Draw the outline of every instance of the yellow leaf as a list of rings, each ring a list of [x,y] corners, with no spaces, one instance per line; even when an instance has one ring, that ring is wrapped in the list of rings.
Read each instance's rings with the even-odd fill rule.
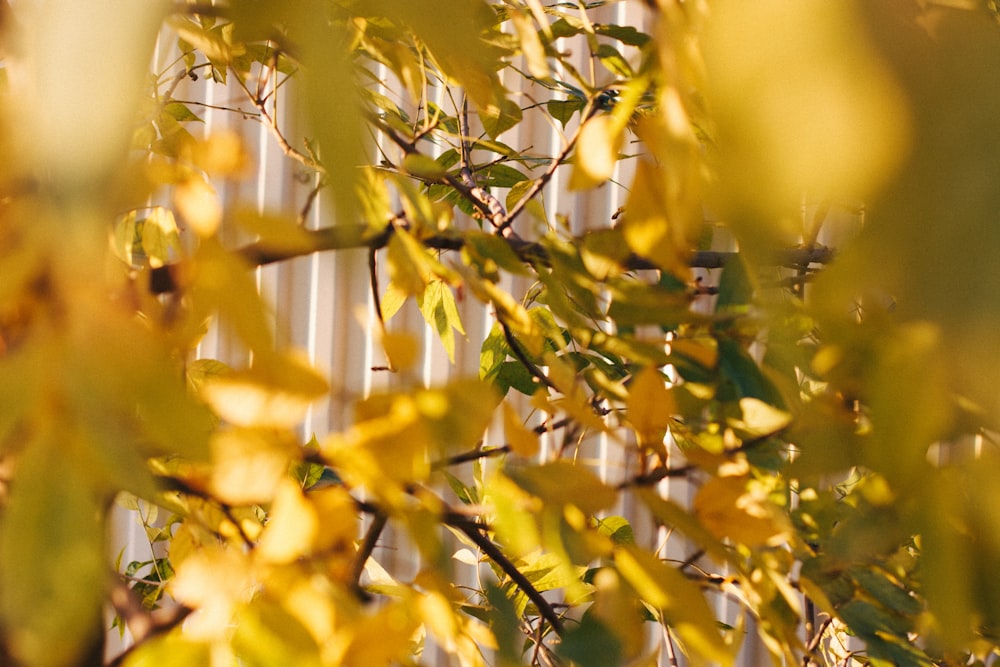
[[[522,50],[526,60],[529,72],[533,76],[540,79],[548,79],[551,75],[544,48],[533,23],[529,15],[513,5],[508,7],[508,15],[512,22],[520,40]],[[546,20],[545,25],[549,25]]]
[[[420,350],[420,343],[413,335],[405,332],[399,333],[385,332],[381,337],[382,345],[389,363],[393,370],[400,371],[406,371],[411,369],[419,358]]]
[[[162,266],[173,258],[171,254],[179,250],[179,241],[177,224],[171,211],[162,207],[153,207],[147,216],[142,222],[142,249],[150,266],[154,268]]]
[[[326,393],[328,386],[324,378],[298,354],[290,353],[271,357],[261,356],[256,366],[248,370],[207,378],[201,388],[202,396],[218,415],[233,425],[245,427],[285,428],[295,426],[304,418],[311,403]]]
[[[670,212],[679,207],[671,205],[670,192],[665,181],[667,177],[660,169],[647,160],[639,159],[622,222],[620,226],[627,244],[633,252],[652,261],[662,268],[680,277],[686,277],[690,272],[687,262],[687,256],[691,249],[688,240],[688,223],[677,216],[670,216]]]
[[[736,543],[754,547],[781,544],[789,538],[790,530],[787,520],[778,507],[768,499],[765,491],[749,484],[745,475],[712,478],[698,490],[694,500],[694,513],[705,527],[718,538],[727,538]]]
[[[250,600],[256,584],[250,575],[251,567],[247,554],[235,549],[215,548],[201,551],[184,560],[168,587],[169,592],[177,601],[194,609],[195,613],[185,623],[185,632],[194,639],[220,639],[230,634],[233,613],[236,606]]]
[[[245,175],[251,167],[251,158],[241,137],[235,132],[231,130],[213,131],[206,140],[195,145],[193,149],[193,162],[210,175],[232,178]]]
[[[313,507],[307,500],[300,486],[287,476],[280,480],[271,507],[268,520],[255,553],[264,559],[273,563],[290,563],[297,559],[310,553],[313,542],[320,528],[317,514]]]
[[[215,234],[221,224],[223,212],[221,204],[215,191],[210,184],[200,178],[191,178],[177,186],[174,193],[174,199],[177,209],[184,219],[196,232],[200,237],[207,237]]]
[[[595,116],[586,122],[581,130],[573,160],[574,167],[569,182],[569,188],[573,190],[590,189],[607,181],[613,174],[615,165],[618,160],[618,152],[623,136],[622,131],[615,131],[615,127],[608,116]]]
[[[354,553],[354,543],[358,535],[358,517],[356,503],[347,490],[341,486],[331,486],[322,489],[312,490],[307,494],[307,498],[317,518],[321,529],[314,538],[311,546],[314,553],[325,554],[338,554],[351,558]]]
[[[671,424],[671,417],[678,412],[672,390],[667,388],[665,379],[656,368],[646,367],[636,376],[630,385],[626,406],[628,418],[636,432],[639,447],[644,450],[652,450],[659,454],[665,462],[666,452],[663,441]]]
[[[405,232],[398,231],[390,238],[387,250],[387,259],[389,266],[390,279],[393,285],[405,294],[411,296],[421,294],[431,276],[431,272],[428,265],[429,259],[421,246]]]
[[[247,430],[228,430],[214,433],[211,444],[214,463],[211,474],[210,483],[213,493],[221,500],[236,505],[241,505],[269,501],[282,478],[286,475],[290,461],[290,452],[276,445],[259,433]]]
[[[525,427],[517,413],[508,403],[503,402],[503,419],[505,440],[510,446],[512,452],[520,456],[531,457],[537,455],[540,445],[538,435],[533,431]]]
[[[788,426],[792,421],[792,415],[758,399],[750,397],[743,397],[739,402],[742,416],[738,419],[730,419],[726,422],[743,438],[751,439],[760,438],[777,433]]]
[[[661,610],[667,623],[677,635],[691,658],[700,661],[695,664],[703,664],[706,660],[724,666],[733,665],[734,657],[719,632],[717,622],[698,586],[674,568],[670,567],[650,553],[632,546],[623,546],[615,550],[615,563],[618,570],[640,596],[651,605]]]

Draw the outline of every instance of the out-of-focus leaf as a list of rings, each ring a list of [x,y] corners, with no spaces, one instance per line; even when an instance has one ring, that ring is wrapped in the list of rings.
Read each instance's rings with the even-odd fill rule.
[[[694,502],[694,512],[703,525],[719,539],[728,538],[735,542],[753,547],[778,544],[788,539],[790,527],[780,509],[766,495],[763,491],[756,488],[742,475],[712,478],[698,489]]]
[[[761,368],[753,360],[740,343],[728,338],[720,338],[718,342],[719,358],[719,370],[725,382],[729,383],[734,395],[730,398],[735,399],[746,397],[755,398],[779,408],[785,408],[784,400],[772,381],[764,375]]]
[[[191,665],[208,664],[211,659],[211,648],[209,643],[191,640],[183,637],[180,633],[172,633],[167,635],[153,638],[143,643],[130,652],[122,667],[190,667]]]
[[[234,372],[206,380],[201,389],[202,396],[222,418],[235,425],[245,427],[292,427],[303,419],[311,403],[326,393],[328,386],[324,378],[320,375],[303,360],[294,355],[285,355],[270,361],[264,360],[251,370]]]
[[[603,667],[622,664],[623,654],[622,642],[607,625],[592,614],[585,614],[580,623],[573,626],[563,637],[557,651],[559,655],[582,667]]]
[[[417,629],[420,623],[412,604],[406,601],[385,605],[372,614],[361,617],[353,624],[352,631],[346,638],[349,642],[344,651],[342,664],[370,667],[387,667],[408,661],[414,648],[412,643]]]
[[[670,567],[646,551],[633,547],[618,547],[615,552],[615,564],[622,577],[629,583],[640,597],[654,607],[661,610],[667,622],[680,639],[689,655],[725,666],[733,665],[734,655],[723,640],[718,630],[716,620],[698,586],[674,568]]]
[[[520,44],[527,63],[528,69],[532,76],[541,79],[547,79],[551,74],[542,42],[529,14],[514,6],[510,6],[507,11],[520,40]]]
[[[514,410],[508,403],[503,402],[503,419],[505,440],[509,443],[511,452],[520,456],[531,457],[537,455],[540,447],[538,435],[530,429],[526,428]]]
[[[773,239],[781,233],[770,221],[797,204],[803,192],[863,197],[884,181],[902,157],[910,123],[900,89],[858,28],[859,18],[854,7],[813,1],[790,4],[771,0],[751,6],[736,2],[726,3],[714,11],[705,46],[709,86],[723,159],[723,180],[732,206],[747,206],[765,217],[745,216],[746,243],[757,243],[764,237]]]
[[[719,279],[718,292],[715,308],[716,312],[722,312],[732,308],[745,308],[750,304],[754,291],[755,285],[745,258],[741,255],[737,255],[727,262]]]
[[[574,165],[569,184],[570,189],[583,190],[592,188],[603,183],[613,175],[615,165],[619,158],[618,152],[622,141],[622,135],[607,116],[594,116],[584,124],[578,140],[573,160]]]
[[[17,483],[12,485],[0,528],[0,612],[6,633],[8,651],[20,662],[43,667],[68,667],[79,664],[100,644],[102,632],[102,597],[106,582],[102,499],[88,476],[90,467],[82,464],[80,446],[69,433],[54,430],[29,443],[17,460]]]
[[[268,667],[279,664],[295,667],[319,667],[321,663],[319,647],[306,628],[299,621],[280,606],[259,598],[240,610],[237,615],[232,645],[239,663],[253,667]]]
[[[221,225],[223,214],[221,203],[213,187],[206,181],[200,178],[192,177],[179,184],[174,191],[174,201],[178,211],[186,222],[201,236],[206,237],[214,235]]]
[[[737,433],[741,438],[750,439],[762,438],[777,433],[792,423],[792,415],[755,398],[745,397],[739,400],[741,414],[740,418],[732,418],[726,421]]]
[[[281,480],[286,477],[293,451],[271,441],[264,433],[248,430],[226,430],[214,434],[211,443],[214,462],[210,481],[212,492],[221,500],[236,505],[270,502]]]
[[[533,495],[542,499],[547,505],[558,507],[571,504],[589,515],[611,507],[617,498],[617,492],[584,467],[561,460],[537,466],[526,466],[508,469],[505,473],[522,488]]]
[[[657,324],[672,328],[683,322],[697,318],[689,309],[690,297],[686,294],[623,279],[608,286],[612,300],[607,313],[619,326],[632,326],[646,324]]]
[[[629,386],[629,392],[626,404],[628,419],[635,430],[640,449],[656,452],[665,462],[667,454],[663,440],[677,410],[676,402],[670,389],[666,387],[665,379],[656,368],[646,368],[637,374]]]
[[[671,193],[664,183],[665,173],[647,160],[639,160],[624,216],[620,226],[629,248],[638,255],[649,259],[667,271],[679,277],[686,277],[689,272],[686,257],[691,248],[688,241],[690,221],[669,214],[677,206],[672,206],[669,197]]]

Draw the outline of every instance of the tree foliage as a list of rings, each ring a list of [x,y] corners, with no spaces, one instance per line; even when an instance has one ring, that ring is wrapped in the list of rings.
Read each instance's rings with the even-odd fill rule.
[[[1000,302],[989,286],[997,279],[1000,38],[992,8],[969,2],[646,2],[644,25],[618,25],[613,2],[418,0],[96,4],[59,0],[7,8],[0,176],[0,441],[6,488],[0,520],[0,647],[5,665],[101,665],[106,609],[136,640],[119,665],[409,665],[433,645],[463,665],[651,665],[683,653],[691,664],[733,665],[744,643],[758,638],[777,664],[965,665],[998,652],[997,382],[1000,369],[993,352]],[[354,417],[342,431],[302,435],[302,418],[333,382],[277,337],[251,269],[313,253],[366,250],[375,330],[393,381],[370,395],[346,386]],[[196,133],[206,107],[181,95],[185,79],[210,79],[243,95],[225,113],[263,127],[311,186],[297,216],[255,209],[231,195],[253,161],[237,132]],[[463,344],[479,349],[479,374],[425,387],[414,367],[419,340],[392,316],[412,301],[452,360]],[[106,526],[114,502],[135,509],[155,552],[149,561],[108,565]],[[614,219],[582,229],[545,200],[556,187],[583,193],[620,187],[625,203]],[[194,351],[211,323],[226,326],[249,354],[245,363],[198,358]],[[387,529],[403,536],[417,553],[415,574],[387,570],[373,552]],[[507,141],[526,123],[548,123],[561,141],[553,155]],[[482,301],[496,322],[483,341],[466,341],[459,302]],[[591,463],[598,440],[618,452],[622,467],[601,473]],[[178,58],[164,71],[145,71],[158,37]],[[709,281],[696,280],[693,268],[714,268]],[[322,199],[321,225],[306,225]],[[719,251],[731,235],[741,252]]]

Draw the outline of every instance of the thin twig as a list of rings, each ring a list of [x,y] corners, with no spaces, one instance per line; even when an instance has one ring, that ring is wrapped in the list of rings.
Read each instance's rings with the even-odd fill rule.
[[[529,359],[518,342],[514,337],[506,321],[497,314],[497,320],[501,326],[504,336],[513,356],[526,368],[533,377],[546,386],[553,389],[558,389],[540,368]]]
[[[361,578],[368,560],[371,556],[378,541],[388,521],[388,516],[383,512],[377,511],[373,514],[372,522],[360,545],[352,566],[350,578],[352,585],[359,594],[364,594],[361,585]]]
[[[467,536],[509,577],[537,608],[541,617],[547,621],[557,635],[561,636],[563,632],[563,622],[552,606],[507,556],[484,534],[482,526],[472,522],[464,521],[450,521],[449,525],[461,531]]]
[[[625,490],[632,487],[652,486],[667,478],[685,477],[697,468],[693,465],[686,465],[672,468],[660,467],[655,469],[645,474],[635,476],[620,483],[617,487],[618,490]]]
[[[596,110],[589,101],[587,106],[582,113],[582,119],[572,135],[557,156],[553,158],[543,174],[536,179],[524,195],[510,210],[503,221],[498,227],[498,233],[503,234],[504,230],[510,227],[514,221],[527,205],[548,183],[554,175],[559,166],[566,160],[578,141],[583,127]]]

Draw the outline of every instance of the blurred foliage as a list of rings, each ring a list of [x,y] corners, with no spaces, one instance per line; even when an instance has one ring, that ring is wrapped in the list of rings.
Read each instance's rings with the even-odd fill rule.
[[[984,665],[1000,651],[1000,457],[997,450],[1000,300],[993,290],[1000,247],[1000,41],[995,3],[919,0],[759,2],[657,0],[628,6],[636,26],[615,22],[620,3],[525,0],[321,0],[97,4],[57,0],[4,6],[0,190],[0,663],[14,665],[416,665],[440,650],[462,665],[590,665],[734,664],[747,642],[760,642],[776,665]],[[277,336],[251,269],[319,252],[364,249],[371,257],[372,327],[394,381],[372,394],[333,382]],[[264,131],[306,185],[289,214],[240,201],[241,185],[257,167],[239,129],[202,131],[206,110]],[[412,301],[453,362],[470,345],[479,350],[479,375],[426,387],[416,375],[419,339],[394,315]],[[110,564],[106,525],[114,503],[135,511],[150,546],[150,558]],[[584,197],[620,187],[625,205],[606,223],[580,231],[550,193],[557,187]],[[334,393],[351,404],[354,416],[342,431],[302,435],[309,406]],[[195,351],[209,327],[222,325],[240,342],[242,359],[198,359]],[[414,571],[393,572],[374,549],[389,531],[414,549]],[[468,341],[460,305],[479,300],[495,322],[483,341]],[[121,657],[103,658],[106,610],[134,643]],[[209,81],[237,97],[217,105],[185,97],[188,81]],[[525,126],[549,126],[559,139],[552,155],[526,142]],[[594,465],[594,442],[608,446],[621,465]],[[156,44],[167,67],[146,72]]]

